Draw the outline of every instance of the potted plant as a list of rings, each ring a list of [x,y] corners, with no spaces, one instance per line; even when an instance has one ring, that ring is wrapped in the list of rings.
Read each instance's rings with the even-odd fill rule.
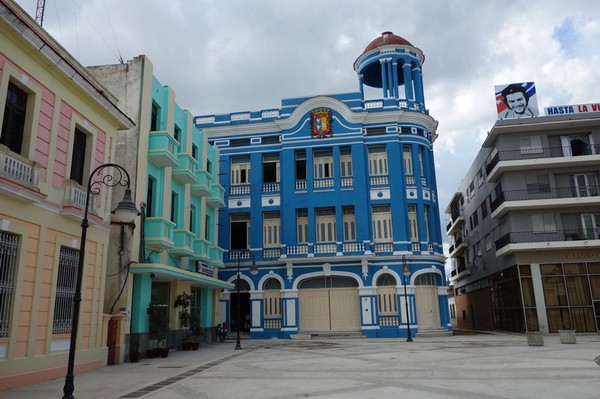
[[[569,318],[565,319],[561,319],[561,326],[562,328],[558,330],[559,334],[560,342],[563,344],[576,344],[576,331],[573,329]]]
[[[183,350],[187,350],[191,349],[193,343],[192,318],[190,311],[191,304],[193,299],[192,295],[188,294],[184,291],[182,294],[178,294],[174,302],[174,308],[181,308],[179,315],[180,323],[184,330],[181,336],[180,342]]]
[[[544,346],[543,333],[539,327],[537,320],[533,320],[528,323],[526,334],[528,345],[531,346]]]
[[[158,302],[152,301],[147,310],[149,317],[149,337],[157,342],[156,353],[163,358],[168,356],[169,349],[166,344],[169,327],[169,313],[167,305]]]
[[[142,356],[142,354],[139,350],[140,345],[138,337],[134,337],[136,338],[130,336],[130,338],[129,359],[131,363],[138,363]]]
[[[190,320],[192,335],[193,335],[192,350],[198,350],[200,345],[199,338],[200,340],[201,333],[202,331],[199,325],[199,317],[197,313],[192,312],[191,315]]]

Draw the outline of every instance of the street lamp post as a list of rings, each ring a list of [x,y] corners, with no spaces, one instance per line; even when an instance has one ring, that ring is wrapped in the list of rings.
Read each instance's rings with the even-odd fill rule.
[[[84,215],[81,225],[80,247],[78,261],[76,283],[73,299],[72,321],[71,330],[67,373],[63,390],[63,399],[73,399],[74,383],[74,368],[78,327],[81,296],[82,277],[84,269],[84,260],[87,229],[89,225],[88,220],[88,213],[90,198],[90,194],[98,195],[102,185],[109,187],[122,186],[126,187],[125,193],[123,198],[113,212],[120,222],[131,223],[139,213],[132,199],[130,185],[130,178],[128,173],[122,166],[112,163],[108,163],[99,166],[93,170],[89,178],[86,197]],[[93,181],[95,175],[100,176],[102,170],[109,167],[114,169],[119,173],[115,175],[109,173],[97,180]]]
[[[403,262],[403,280],[404,286],[405,304],[405,308],[407,316],[407,337],[406,341],[409,342],[413,342],[411,334],[410,325],[410,316],[408,304],[408,300],[406,284],[406,278],[411,275],[410,274],[410,270],[407,264],[405,255],[404,254],[402,258]]]
[[[240,336],[240,327],[241,323],[240,316],[240,279],[241,275],[240,271],[242,252],[238,253],[237,275],[236,284],[237,298],[236,309],[237,313],[236,318],[236,328],[237,332],[236,341],[236,345],[235,350],[239,350],[244,349],[241,347]],[[258,270],[253,253],[250,251],[246,252],[252,260],[252,265],[250,269],[250,273],[255,276],[258,272]]]

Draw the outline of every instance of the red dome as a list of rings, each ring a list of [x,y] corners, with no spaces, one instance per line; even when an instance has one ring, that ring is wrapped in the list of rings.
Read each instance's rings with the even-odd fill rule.
[[[393,32],[386,31],[381,34],[381,36],[373,40],[364,50],[363,54],[368,52],[380,46],[392,44],[401,45],[407,45],[413,47],[415,47],[405,39],[399,36],[393,34]]]

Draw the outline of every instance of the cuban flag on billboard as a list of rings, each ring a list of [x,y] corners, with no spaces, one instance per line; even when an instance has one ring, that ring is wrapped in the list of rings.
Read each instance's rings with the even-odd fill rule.
[[[536,90],[534,82],[520,82],[501,85],[496,85],[495,88],[496,103],[498,119],[508,119],[530,117],[534,117],[539,115],[537,100]]]

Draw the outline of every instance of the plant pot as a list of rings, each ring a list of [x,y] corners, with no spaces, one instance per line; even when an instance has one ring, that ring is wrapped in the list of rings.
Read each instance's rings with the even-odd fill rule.
[[[147,358],[151,359],[156,357],[157,355],[157,350],[155,349],[147,349],[146,352]]]
[[[576,342],[576,331],[574,330],[558,330],[561,344],[575,344]]]
[[[541,331],[529,331],[531,332],[526,332],[527,340],[529,346],[542,346],[544,345],[543,334]]]
[[[169,348],[167,347],[165,348],[155,348],[157,352],[158,356],[162,357],[160,358],[164,358],[168,357],[169,352]]]
[[[200,345],[200,343],[198,342],[195,342],[191,343],[191,349],[194,350],[198,350]]]
[[[136,363],[140,361],[142,357],[142,353],[140,352],[133,352],[129,354],[129,359],[131,363]]]
[[[183,351],[187,351],[191,349],[192,347],[192,342],[182,342],[181,345],[181,347]]]

